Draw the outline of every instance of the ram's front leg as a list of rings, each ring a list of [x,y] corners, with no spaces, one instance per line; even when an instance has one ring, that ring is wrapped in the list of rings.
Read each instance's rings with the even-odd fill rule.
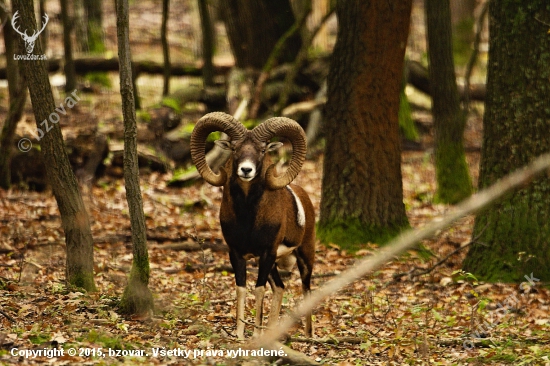
[[[267,254],[260,257],[259,262],[258,279],[256,284],[255,293],[256,312],[255,323],[254,336],[261,334],[263,323],[263,302],[266,289],[265,289],[268,278],[271,271],[275,264],[276,255]]]
[[[235,275],[236,287],[237,303],[236,310],[237,330],[236,330],[238,339],[244,339],[244,330],[245,326],[244,319],[245,308],[246,292],[246,260],[236,253],[235,251],[231,250],[230,253],[230,259]]]

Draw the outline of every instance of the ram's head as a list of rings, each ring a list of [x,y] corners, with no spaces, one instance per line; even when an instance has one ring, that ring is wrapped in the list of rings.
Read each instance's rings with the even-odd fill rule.
[[[228,114],[220,112],[213,112],[204,116],[197,122],[191,137],[191,152],[193,161],[202,177],[209,183],[215,186],[223,186],[227,181],[227,173],[224,168],[220,168],[219,174],[214,173],[208,165],[205,158],[205,147],[206,139],[211,132],[218,131],[226,133],[229,137],[229,141],[219,140],[215,143],[223,149],[232,150],[233,164],[230,174],[235,175],[245,181],[251,181],[260,174],[267,152],[281,146],[280,142],[269,142],[273,137],[285,137],[292,143],[293,153],[287,171],[279,176],[275,175],[274,165],[268,166],[265,175],[265,182],[268,189],[281,189],[293,181],[300,171],[305,158],[306,150],[306,139],[302,127],[294,120],[283,117],[277,117],[269,119],[249,131],[245,126]]]

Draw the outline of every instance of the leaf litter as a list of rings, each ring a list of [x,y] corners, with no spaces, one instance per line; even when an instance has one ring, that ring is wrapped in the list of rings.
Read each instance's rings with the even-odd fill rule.
[[[186,188],[166,188],[171,175],[152,174],[141,177],[151,268],[150,288],[155,295],[155,312],[144,316],[126,317],[118,315],[116,305],[124,288],[132,261],[129,220],[122,180],[106,177],[92,187],[86,200],[92,221],[95,279],[99,292],[68,291],[64,284],[65,246],[58,209],[51,193],[34,193],[15,189],[0,192],[0,364],[54,364],[240,364],[244,362],[216,354],[243,345],[235,338],[235,284],[217,217],[221,200],[221,189],[199,184]],[[430,268],[442,258],[468,243],[471,238],[473,217],[466,217],[417,248],[388,263],[379,270],[334,294],[314,310],[315,339],[305,339],[301,323],[292,329],[285,344],[319,362],[338,365],[415,364],[547,364],[549,354],[549,290],[540,283],[522,288],[516,284],[481,284],[459,270],[466,250],[461,250],[427,273],[414,275]],[[411,227],[418,227],[444,214],[450,206],[433,204],[431,200],[435,187],[433,165],[424,152],[405,152],[403,156],[404,196]],[[379,249],[376,243],[366,243],[358,253],[351,254],[335,245],[318,245],[314,271],[313,290],[357,262],[358,257],[371,255]],[[10,354],[14,348],[32,350],[56,348],[87,350],[125,350],[126,354],[99,356],[90,353],[72,356],[23,358]],[[310,195],[319,214],[322,158],[306,162],[297,180]],[[302,299],[299,273],[295,270],[283,280],[287,283],[282,312],[289,312]],[[246,321],[253,322],[253,291],[255,274],[253,263],[249,265]],[[162,354],[152,355],[152,349],[203,350],[203,355],[196,358]],[[469,153],[468,158],[473,176],[477,176],[478,153]],[[502,316],[496,316],[500,304],[511,298],[516,299]],[[248,358],[249,363],[270,363],[257,358]],[[146,350],[150,356],[139,355],[136,351]],[[247,325],[247,337],[251,337],[252,326]],[[266,300],[269,304],[272,293],[268,291]]]

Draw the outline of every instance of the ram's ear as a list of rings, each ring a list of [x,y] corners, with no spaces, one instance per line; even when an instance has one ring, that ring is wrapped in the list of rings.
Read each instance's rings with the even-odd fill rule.
[[[272,142],[268,144],[266,149],[268,150],[266,151],[273,151],[278,149],[283,146],[283,143],[279,142]]]
[[[232,150],[230,141],[224,140],[216,140],[214,144],[221,148],[225,150]]]

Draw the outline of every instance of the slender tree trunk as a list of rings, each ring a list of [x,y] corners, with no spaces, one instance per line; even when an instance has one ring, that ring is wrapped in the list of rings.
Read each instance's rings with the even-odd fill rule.
[[[27,88],[26,84],[20,75],[20,71],[18,65],[12,57],[16,52],[14,45],[16,34],[10,24],[11,19],[10,15],[5,12],[6,6],[5,1],[0,1],[0,19],[5,20],[6,24],[3,29],[3,35],[6,53],[6,64],[8,83],[9,105],[9,110],[0,135],[0,187],[6,189],[10,188],[11,182],[11,172],[10,165],[13,146],[13,141],[17,124],[22,116],[27,96]],[[23,149],[27,148],[24,145]]]
[[[170,61],[169,47],[167,35],[167,28],[169,13],[169,0],[162,0],[162,12],[161,35],[161,41],[163,53],[164,66],[163,75],[163,91],[162,95],[166,97],[169,93],[170,87],[170,72],[171,68]]]
[[[73,57],[72,44],[71,38],[72,28],[71,19],[68,7],[69,5],[67,0],[60,0],[61,8],[61,13],[63,28],[63,36],[64,54],[65,64],[64,68],[66,80],[65,91],[69,92],[73,91],[76,87],[76,75]]]
[[[13,146],[13,142],[17,125],[22,116],[27,97],[26,83],[24,81],[20,84],[22,88],[14,97],[10,97],[10,104],[7,116],[0,135],[0,188],[8,189],[11,184],[11,159]],[[25,140],[20,140],[18,146],[20,150],[25,152],[31,148],[31,143]]]
[[[425,0],[425,4],[430,68],[430,84],[432,99],[432,111],[435,129],[435,161],[437,184],[436,201],[454,204],[469,196],[473,189],[465,157],[463,142],[463,136],[465,124],[465,113],[461,110],[456,81],[452,49],[451,20],[449,0]]]
[[[85,53],[89,52],[89,47],[87,35],[88,33],[87,28],[87,24],[86,11],[84,5],[84,0],[73,0],[68,3],[72,8],[72,13],[71,33],[74,32],[76,42],[75,43],[77,51]]]
[[[403,202],[401,166],[401,153],[398,124],[399,97],[403,72],[405,47],[408,34],[412,0],[405,0],[397,2],[340,0],[336,8],[340,26],[328,78],[328,89],[326,109],[326,143],[320,217],[318,228],[318,236],[322,242],[340,244],[347,248],[357,249],[356,244],[371,242],[385,242],[408,225]]]
[[[148,287],[150,272],[147,245],[145,219],[139,181],[139,173],[137,147],[137,129],[132,78],[131,55],[129,44],[129,19],[128,0],[116,0],[117,16],[117,30],[118,52],[120,63],[120,87],[122,99],[122,109],[124,121],[124,174],[126,194],[130,214],[133,251],[133,261],[128,283],[121,298],[120,307],[123,313],[134,314],[141,314],[150,311],[153,307],[153,297]]]
[[[106,50],[104,41],[103,22],[103,17],[102,6],[103,0],[84,0],[83,3],[86,18],[87,44],[89,53],[102,53]]]
[[[528,163],[541,154],[550,151],[550,112],[549,101],[550,79],[550,45],[548,32],[550,21],[550,6],[547,0],[531,0],[519,2],[512,0],[491,0],[489,7],[490,40],[487,85],[487,96],[484,119],[484,133],[480,174],[480,188],[487,187],[507,174]],[[487,281],[520,282],[525,280],[525,276],[533,276],[544,281],[550,281],[550,175],[546,174],[533,181],[528,187],[507,195],[501,202],[476,216],[473,237],[479,236],[478,242],[472,246],[464,262],[464,269]]]
[[[28,61],[19,61],[24,76],[27,81],[36,121],[37,127],[44,134],[39,138],[48,180],[51,186],[58,205],[65,234],[67,256],[66,279],[69,284],[83,288],[89,291],[95,290],[93,274],[93,240],[88,216],[79,190],[76,178],[72,170],[64,145],[60,127],[53,115],[56,108],[44,60],[30,60]],[[14,0],[14,8],[20,12],[21,29],[37,29],[32,0]],[[39,41],[35,45],[35,54],[42,54],[41,45]],[[78,96],[74,94],[73,102],[77,102]],[[65,98],[65,103],[71,98]]]
[[[205,86],[211,86],[214,84],[213,79],[214,75],[213,60],[214,42],[213,33],[213,29],[208,8],[207,0],[198,0],[198,5],[201,22],[202,38],[202,50],[203,66],[202,70],[203,78],[203,82]]]
[[[475,0],[450,0],[451,25],[453,34],[453,41],[452,43],[453,53],[457,61],[461,65],[465,65],[471,50],[474,39],[474,25],[475,21],[474,12],[479,1]]]
[[[40,39],[40,40],[42,44],[42,49],[45,54],[48,46],[49,32],[48,27],[46,27],[42,33]],[[39,7],[40,15],[42,16],[47,13],[46,8],[46,0],[39,0]]]

